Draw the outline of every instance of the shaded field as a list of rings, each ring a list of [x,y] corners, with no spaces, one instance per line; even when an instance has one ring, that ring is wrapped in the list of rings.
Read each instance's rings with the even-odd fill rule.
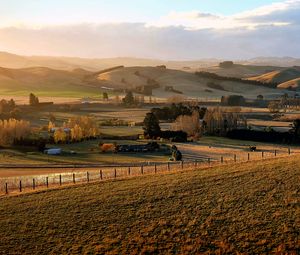
[[[299,156],[291,158],[284,158],[211,168],[204,170],[155,175],[84,185],[17,196],[1,198],[0,202],[0,254],[59,254],[63,253],[100,254],[148,254],[153,253],[186,254],[190,253],[213,254],[265,254],[278,253],[300,254],[299,230],[300,226],[300,193],[299,189],[300,171]]]

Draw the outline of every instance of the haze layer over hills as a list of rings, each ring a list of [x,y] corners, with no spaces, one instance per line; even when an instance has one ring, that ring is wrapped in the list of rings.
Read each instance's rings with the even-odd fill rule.
[[[98,96],[105,90],[121,93],[127,90],[132,90],[138,93],[146,87],[151,86],[153,96],[166,98],[179,95],[190,97],[218,98],[224,95],[237,94],[250,98],[255,98],[262,93],[266,98],[276,97],[285,92],[281,89],[297,89],[300,77],[300,68],[296,67],[287,68],[270,65],[251,65],[237,64],[225,68],[219,65],[219,60],[214,59],[195,61],[168,61],[128,58],[102,59],[90,59],[59,57],[32,57],[20,56],[7,53],[0,53],[0,91],[2,95],[27,95],[31,92],[36,93],[41,96],[68,96],[73,97]],[[227,79],[222,77],[230,77],[253,80],[269,83],[278,83],[278,89],[240,81]],[[197,76],[196,71],[215,73],[222,78],[215,80],[214,78]]]

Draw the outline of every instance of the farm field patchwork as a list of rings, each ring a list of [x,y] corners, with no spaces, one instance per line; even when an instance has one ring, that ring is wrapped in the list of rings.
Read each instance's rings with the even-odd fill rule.
[[[190,171],[140,177],[130,179],[97,183],[10,197],[1,198],[0,209],[0,250],[2,254],[12,253],[17,254],[100,253],[117,254],[181,253],[230,254],[259,254],[282,253],[297,254],[300,250],[299,236],[300,218],[299,205],[300,201],[299,188],[300,168],[299,157],[276,159],[231,166],[225,166],[196,171]]]

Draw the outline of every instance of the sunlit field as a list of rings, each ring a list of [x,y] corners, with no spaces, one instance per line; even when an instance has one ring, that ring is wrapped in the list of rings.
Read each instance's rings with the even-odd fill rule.
[[[285,253],[298,254],[300,247],[298,230],[300,226],[298,205],[300,200],[298,189],[300,173],[299,157],[294,157],[247,163],[232,167],[224,166],[204,170],[138,177],[130,179],[97,183],[40,192],[11,197],[1,198],[0,209],[0,249],[3,254],[12,253],[18,254],[83,253],[137,254],[164,253],[255,254]]]

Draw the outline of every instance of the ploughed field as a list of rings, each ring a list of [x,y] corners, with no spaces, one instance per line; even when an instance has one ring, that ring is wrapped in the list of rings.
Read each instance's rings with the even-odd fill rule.
[[[154,253],[185,254],[193,253],[208,254],[269,254],[273,253],[281,254],[285,252],[299,254],[300,250],[300,190],[299,186],[300,176],[300,156],[296,156],[231,165],[231,164],[207,169],[146,176],[127,179],[88,184],[16,196],[0,198],[0,254],[56,254],[69,253],[92,254],[96,253],[121,254],[150,254]]]

